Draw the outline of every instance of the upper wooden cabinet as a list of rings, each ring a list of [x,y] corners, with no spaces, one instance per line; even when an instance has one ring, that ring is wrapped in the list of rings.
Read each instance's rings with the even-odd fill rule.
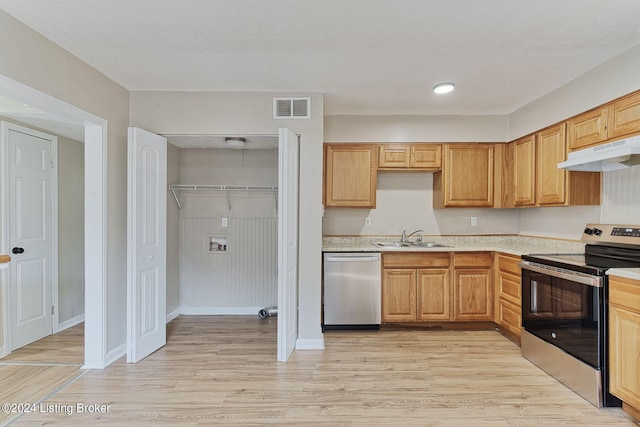
[[[640,92],[637,92],[613,102],[609,107],[608,126],[608,138],[619,138],[627,135],[640,133]]]
[[[539,178],[537,181],[537,201],[539,205],[561,205],[565,204],[566,199],[565,195],[567,175],[566,171],[557,167],[557,163],[565,161],[566,156],[565,133],[565,123],[546,129],[537,134],[537,148],[536,152],[537,162],[537,175]]]
[[[324,177],[325,207],[352,207],[375,208],[376,200],[377,165],[377,144],[325,144],[324,163]]]
[[[585,172],[567,171],[557,168],[557,163],[564,161],[567,154],[565,138],[565,122],[539,132],[536,136],[536,206],[600,205],[601,201],[601,173],[595,172]]]
[[[640,133],[640,92],[636,92],[592,110],[583,113],[567,121],[567,140],[569,152],[605,143],[613,139],[619,139],[626,136]]]
[[[514,149],[513,153],[514,159],[513,181],[514,187],[512,190],[514,194],[514,206],[531,206],[535,205],[536,173],[536,160],[535,135],[530,135],[514,142]]]
[[[443,144],[443,158],[442,171],[434,172],[434,180],[433,201],[434,207],[492,207],[494,198],[494,145],[488,144]]]
[[[440,144],[379,144],[378,168],[382,170],[437,170],[441,168],[441,153],[442,149]]]
[[[573,151],[581,149],[604,142],[608,137],[607,127],[608,113],[608,108],[604,107],[586,112],[575,117],[567,122],[567,137],[569,151]]]

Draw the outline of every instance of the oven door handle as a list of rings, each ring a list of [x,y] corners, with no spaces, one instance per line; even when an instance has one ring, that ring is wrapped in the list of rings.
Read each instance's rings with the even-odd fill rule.
[[[520,261],[518,265],[523,269],[529,270],[543,274],[594,287],[602,287],[602,277],[569,270],[546,265],[529,261]]]

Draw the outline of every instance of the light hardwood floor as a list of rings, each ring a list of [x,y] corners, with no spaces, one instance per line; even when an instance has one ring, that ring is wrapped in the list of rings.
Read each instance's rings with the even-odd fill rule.
[[[429,331],[329,332],[325,334],[325,351],[295,351],[286,364],[276,362],[276,319],[261,320],[256,317],[183,316],[168,324],[168,345],[137,364],[126,364],[123,359],[105,370],[82,371],[74,380],[59,383],[62,387],[44,401],[59,411],[28,413],[18,418],[12,425],[50,425],[83,426],[95,423],[116,426],[198,425],[381,426],[639,426],[618,408],[597,409],[521,357],[519,347],[495,331]],[[68,415],[62,410],[69,405],[75,410],[77,403],[109,405],[108,412],[101,414],[85,413]],[[25,375],[25,389],[32,380],[30,375]],[[3,394],[4,402],[15,396]]]

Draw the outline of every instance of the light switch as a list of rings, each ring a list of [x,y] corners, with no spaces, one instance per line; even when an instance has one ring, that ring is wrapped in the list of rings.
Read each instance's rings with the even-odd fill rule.
[[[227,217],[223,217],[221,220],[221,226],[223,227],[227,227],[228,225],[228,219]]]

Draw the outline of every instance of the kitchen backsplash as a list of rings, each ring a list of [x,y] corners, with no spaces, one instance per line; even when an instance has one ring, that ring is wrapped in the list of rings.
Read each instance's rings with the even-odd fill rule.
[[[640,224],[640,165],[628,169],[604,173],[603,181],[603,206],[556,207],[509,209],[433,209],[432,199],[433,175],[429,173],[382,173],[378,175],[377,209],[325,209],[323,224],[323,235],[399,235],[403,229],[411,230],[423,229],[426,234],[439,235],[517,234],[578,240],[586,223],[593,222],[632,224]],[[371,226],[365,226],[366,217],[370,218]],[[472,227],[471,219],[475,217],[477,225]]]

